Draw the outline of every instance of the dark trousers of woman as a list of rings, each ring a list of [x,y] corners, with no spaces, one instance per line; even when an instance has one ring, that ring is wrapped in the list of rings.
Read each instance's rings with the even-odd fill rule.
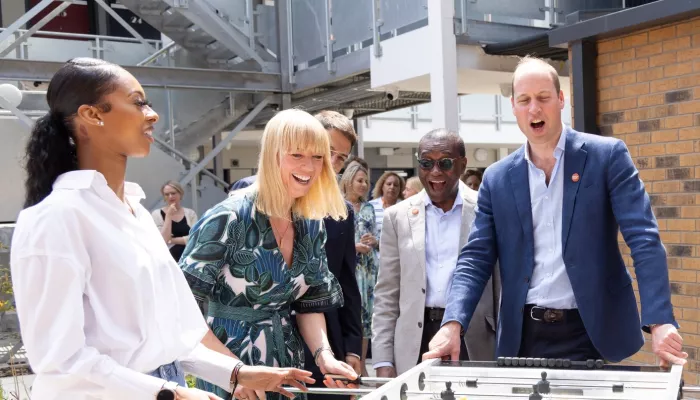
[[[529,305],[524,308],[522,336],[518,357],[537,358],[555,358],[568,359],[574,361],[584,361],[590,359],[601,359],[602,357],[591,341],[586,331],[578,310],[555,310]]]

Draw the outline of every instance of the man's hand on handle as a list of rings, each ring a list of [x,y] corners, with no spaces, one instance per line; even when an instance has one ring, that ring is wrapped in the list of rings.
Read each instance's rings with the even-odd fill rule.
[[[652,342],[652,349],[654,353],[660,360],[660,367],[667,367],[671,364],[675,364],[686,365],[688,354],[682,350],[683,340],[675,327],[671,324],[655,325],[651,330]]]
[[[446,359],[448,358],[454,361],[459,360],[460,353],[461,329],[461,325],[455,321],[447,323],[438,331],[429,344],[429,351],[423,354],[422,361],[439,358]]]

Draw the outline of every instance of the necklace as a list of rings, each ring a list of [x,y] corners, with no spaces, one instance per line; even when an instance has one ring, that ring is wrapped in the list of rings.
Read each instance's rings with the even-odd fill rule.
[[[285,238],[288,231],[292,224],[292,222],[290,221],[288,221],[287,227],[282,235],[279,240],[279,245],[280,251],[284,252],[283,251],[284,238]],[[275,229],[275,228],[271,225],[274,233]],[[277,234],[279,235],[279,230],[277,230]]]

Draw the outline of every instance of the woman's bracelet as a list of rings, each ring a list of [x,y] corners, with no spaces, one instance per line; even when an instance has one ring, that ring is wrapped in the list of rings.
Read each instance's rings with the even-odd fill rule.
[[[238,374],[241,368],[244,364],[241,360],[234,368],[232,374],[230,383],[234,386],[233,387],[231,394],[233,395],[239,383]]]
[[[317,360],[319,355],[324,351],[329,351],[334,358],[335,356],[331,348],[329,347],[320,346],[314,353],[314,362],[318,367],[318,363]]]

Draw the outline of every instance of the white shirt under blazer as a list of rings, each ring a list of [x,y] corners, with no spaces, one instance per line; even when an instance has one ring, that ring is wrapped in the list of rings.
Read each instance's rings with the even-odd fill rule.
[[[20,212],[11,246],[11,267],[16,305],[23,339],[31,367],[36,374],[32,390],[32,400],[81,400],[106,399],[153,400],[166,381],[145,374],[178,359],[184,370],[223,387],[230,387],[230,377],[237,360],[206,349],[200,342],[208,328],[182,273],[170,254],[149,212],[138,202],[146,196],[138,185],[125,182],[125,196],[134,213],[112,192],[101,172],[88,170],[64,173],[54,182],[53,191],[43,202]]]

